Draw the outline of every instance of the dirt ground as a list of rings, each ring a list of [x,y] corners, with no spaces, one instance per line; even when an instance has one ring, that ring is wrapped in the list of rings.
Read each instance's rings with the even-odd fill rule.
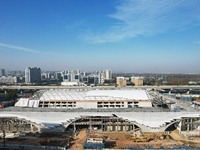
[[[21,145],[19,144],[32,145],[38,145],[55,146],[65,146],[66,144],[66,138],[61,135],[46,137],[37,136],[31,135],[32,136],[26,135],[28,136],[21,137],[11,138],[7,138],[6,140],[6,144],[17,144]],[[0,138],[0,143],[3,143],[3,139]]]
[[[160,148],[160,147],[167,148],[172,148],[175,146],[182,146],[186,144],[184,141],[185,139],[179,136],[179,134],[175,133],[178,131],[174,131],[176,132],[172,134],[172,138],[171,136],[165,136],[165,138],[163,139],[156,138],[156,140],[153,139],[146,142],[135,142],[130,138],[131,136],[130,134],[121,132],[100,133],[94,133],[89,136],[96,137],[100,137],[105,139],[106,140],[110,140],[115,141],[115,146],[112,148],[119,149],[125,149],[137,147],[143,148],[147,147]],[[159,133],[156,134],[159,135]]]
[[[175,146],[184,146],[188,145],[198,147],[200,146],[200,141],[198,140],[200,137],[184,137],[180,135],[179,135],[178,131],[174,130],[176,131],[171,132],[171,134],[162,139],[158,138],[156,138],[156,140],[152,139],[147,141],[139,142],[134,142],[133,137],[132,139],[133,136],[128,133],[124,132],[100,132],[96,131],[89,134],[85,130],[81,130],[76,137],[75,140],[72,140],[70,145],[72,145],[69,149],[76,150],[84,150],[84,146],[83,145],[85,141],[88,137],[98,138],[102,138],[106,141],[107,145],[106,146],[110,148],[117,149],[125,149],[137,147],[143,148],[147,147],[160,148],[161,146],[164,148],[172,148]],[[18,144],[23,143],[23,144],[38,145],[58,146],[62,146],[66,145],[66,135],[61,136],[42,137],[34,136],[28,136],[19,138],[7,139],[6,138],[6,143],[10,143],[14,144],[14,143]],[[2,143],[4,139],[0,139],[0,143]],[[159,136],[156,137],[160,137],[158,132],[156,135],[159,135]],[[149,134],[145,133],[145,136]]]
[[[75,142],[70,149],[73,150],[84,150],[84,149],[83,145],[86,139],[87,139],[87,135],[86,130],[81,130],[77,136]]]
[[[184,137],[179,134],[177,130],[173,131],[170,135],[171,136],[173,140],[181,142],[185,144],[186,145],[195,146],[196,147],[200,147],[200,140],[197,140],[200,138],[197,136],[191,136],[187,137],[189,136],[184,136]]]

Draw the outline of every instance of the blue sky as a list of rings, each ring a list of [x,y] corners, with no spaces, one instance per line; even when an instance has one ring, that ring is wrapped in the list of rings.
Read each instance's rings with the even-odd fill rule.
[[[115,72],[135,72],[142,73],[146,72],[169,73],[200,73],[200,1],[198,0],[0,0],[0,68],[15,70],[23,70],[28,66],[32,67],[36,66],[44,70],[56,70],[79,69],[89,71],[111,69]]]

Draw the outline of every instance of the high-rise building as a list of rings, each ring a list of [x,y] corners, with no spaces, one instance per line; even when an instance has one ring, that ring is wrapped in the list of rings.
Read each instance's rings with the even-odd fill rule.
[[[60,80],[61,82],[62,78],[62,73],[60,72],[56,72],[55,74],[55,78],[56,80]]]
[[[80,71],[78,70],[67,70],[69,71],[65,71],[63,77],[63,82],[80,82]]]
[[[0,76],[6,76],[5,69],[1,69],[0,72]]]
[[[108,80],[112,79],[112,71],[110,70],[105,70],[105,79]]]
[[[105,73],[100,71],[98,74],[98,80],[99,84],[103,84],[105,81]]]
[[[29,67],[25,69],[25,82],[28,83],[34,83],[42,81],[41,80],[41,69],[36,67],[33,68]]]
[[[135,76],[131,77],[131,82],[135,84],[135,86],[143,86],[143,77],[133,77]]]

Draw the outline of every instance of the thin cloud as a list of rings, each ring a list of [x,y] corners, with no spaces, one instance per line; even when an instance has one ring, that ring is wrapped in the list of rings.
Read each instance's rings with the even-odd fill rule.
[[[0,49],[8,49],[18,51],[30,53],[40,54],[48,56],[61,57],[71,57],[75,55],[73,55],[65,54],[68,52],[60,53],[59,53],[47,51],[46,52],[33,49],[23,47],[9,44],[1,43],[0,44]]]
[[[9,44],[0,43],[0,48],[12,49],[13,50],[22,51],[32,53],[44,53],[44,52],[36,50],[23,47]]]
[[[180,32],[185,30],[193,26],[200,25],[200,8],[199,10],[200,1],[196,0],[138,0],[124,0],[115,7],[117,12],[108,16],[118,21],[114,26],[111,26],[109,30],[101,34],[97,34],[93,33],[89,35],[85,36],[85,39],[95,43],[99,43],[114,42],[121,41],[127,39],[135,38],[139,36],[151,36],[156,34],[163,33],[170,31],[173,32],[173,31]]]

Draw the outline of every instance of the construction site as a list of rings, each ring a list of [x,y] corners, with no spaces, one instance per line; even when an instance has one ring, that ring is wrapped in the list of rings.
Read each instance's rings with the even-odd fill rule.
[[[26,149],[74,149],[74,150],[93,149],[99,149],[103,148],[118,149],[133,149],[138,148],[136,149],[152,148],[156,149],[157,148],[170,148],[187,147],[198,148],[200,145],[200,135],[187,135],[183,136],[179,134],[178,130],[173,131],[168,134],[160,133],[142,133],[138,130],[139,131],[129,133],[120,131],[114,132],[104,132],[97,130],[93,130],[90,132],[88,132],[88,129],[82,129],[78,131],[77,130],[76,135],[70,134],[68,132],[61,134],[62,133],[53,134],[49,134],[29,133],[15,137],[11,138],[6,138],[5,147],[9,147],[13,145],[15,146],[15,149],[17,149],[16,144],[20,150],[21,148],[25,149],[27,145],[30,146]],[[3,143],[3,139],[0,139],[0,142]],[[138,135],[133,135],[136,133]],[[3,147],[3,145],[0,146]]]
[[[15,107],[9,107],[0,110],[0,148],[7,149],[25,149],[30,150],[41,149],[58,149],[62,150],[69,149],[79,150],[86,149],[161,149],[173,149],[196,148],[200,147],[200,114],[198,109],[192,106],[190,101],[182,101],[176,98],[171,94],[161,94],[156,91],[128,90],[117,90],[117,96],[115,90],[80,91],[66,90],[52,90],[45,92],[40,92],[40,99],[37,97],[26,99],[20,99]],[[36,103],[39,106],[40,101],[48,101],[48,107],[44,106],[40,107],[35,107]],[[74,107],[63,106],[65,100],[68,103],[73,103]],[[57,102],[61,100],[63,101],[58,106]],[[55,107],[50,107],[53,101]],[[118,106],[120,101],[120,108]]]
[[[80,119],[69,126],[66,130],[72,131],[74,130],[75,143],[71,146],[74,148],[85,149],[83,148],[99,149],[103,147],[108,148],[120,149],[143,148],[169,148],[187,146],[196,147],[200,147],[200,133],[199,128],[200,122],[200,118],[183,118],[181,121],[175,122],[166,128],[164,131],[160,132],[152,131],[154,132],[143,132],[141,127],[137,126],[136,123],[131,122],[122,119],[115,116],[105,117],[95,116],[97,117],[87,117]]]
[[[120,117],[117,113],[110,115],[106,115],[101,112],[93,115],[86,115],[63,121],[61,125],[55,124],[54,125],[34,122],[31,120],[27,120],[27,117],[20,118],[23,113],[17,117],[12,114],[6,115],[0,117],[0,139],[1,147],[14,147],[19,149],[23,147],[23,149],[81,149],[104,149],[102,148],[124,149],[139,148],[137,149],[149,148],[154,149],[158,148],[191,147],[196,148],[200,146],[200,118],[199,114],[193,113],[189,114],[190,117],[185,117],[183,113],[174,114],[176,119],[173,119],[169,122],[165,122],[159,127],[152,124],[157,118],[160,115],[167,119],[167,116],[171,116],[173,114],[151,113],[152,118],[148,120],[144,118],[149,124],[147,125],[143,120],[143,124],[135,118],[135,121],[124,119],[126,117]],[[148,117],[147,114],[138,113],[134,113],[131,115],[140,117],[144,115]],[[59,114],[51,113],[52,117],[59,116]],[[33,117],[38,115],[40,113],[31,113]],[[62,117],[68,118],[64,113]],[[68,115],[74,115],[72,112]]]

